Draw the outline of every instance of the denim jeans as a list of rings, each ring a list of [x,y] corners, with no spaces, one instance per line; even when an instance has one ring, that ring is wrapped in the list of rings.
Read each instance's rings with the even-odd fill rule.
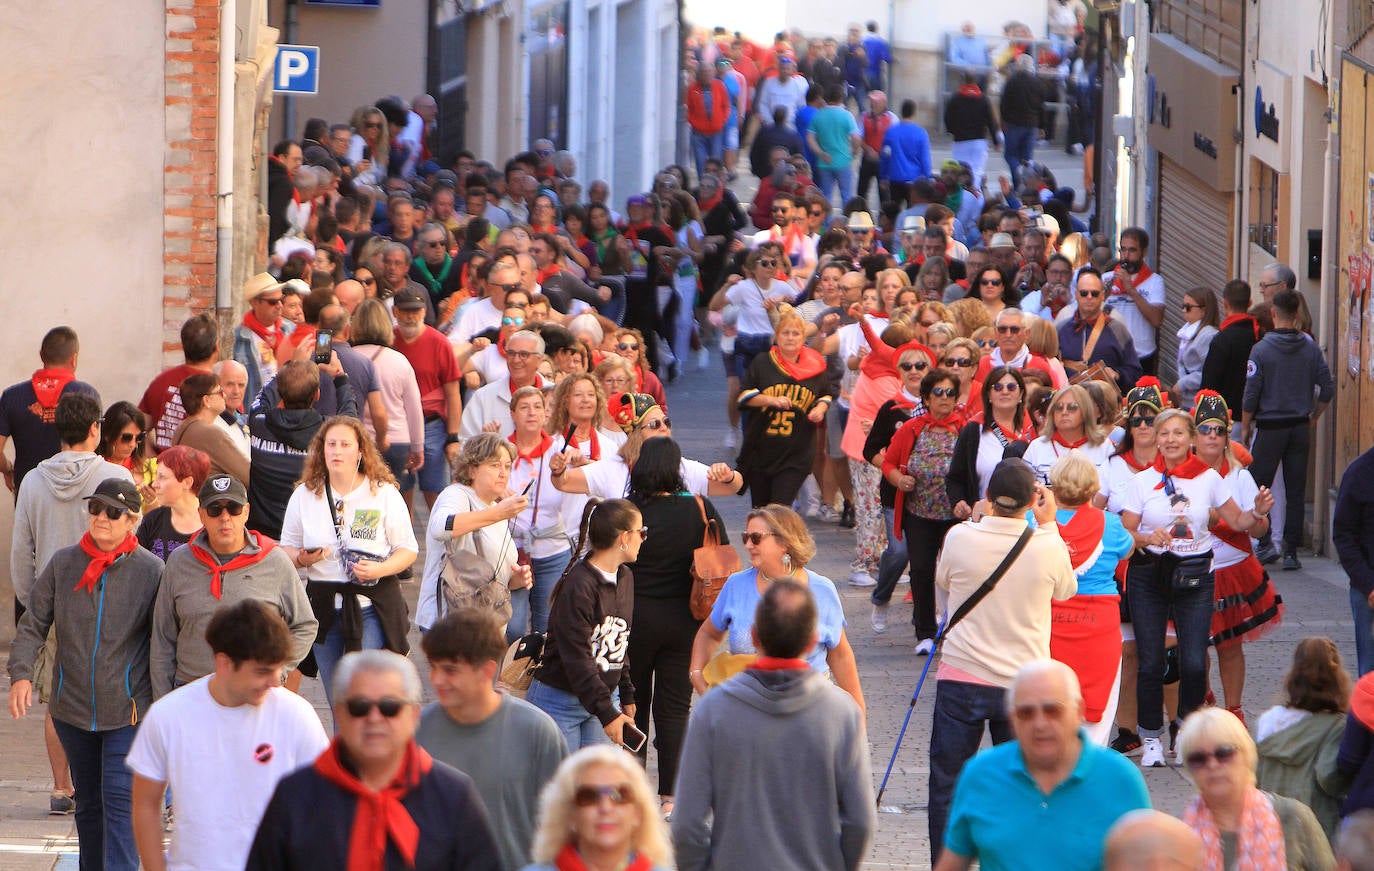
[[[313,649],[319,672],[319,677],[324,686],[327,698],[332,706],[333,679],[337,664],[345,654],[341,610],[336,609],[334,622],[324,641],[315,643]],[[362,608],[363,626],[362,649],[380,649],[384,647],[385,640],[380,620],[373,607]]]
[[[963,765],[977,753],[986,723],[994,744],[1004,743],[1013,737],[1005,706],[1005,689],[949,680],[937,680],[930,748],[930,771],[928,789],[928,817],[932,866],[937,862],[943,842],[953,791]]]
[[[426,420],[424,427],[425,436],[424,455],[424,464],[418,472],[420,489],[425,493],[439,493],[450,484],[452,480],[445,452],[447,433],[447,423],[442,419]]]
[[[736,371],[736,377],[744,378],[754,357],[760,354],[768,352],[773,342],[772,334],[740,334],[736,337],[734,355]]]
[[[1012,175],[1013,186],[1020,185],[1022,163],[1032,162],[1038,132],[1037,128],[1011,125],[1006,125],[1004,135],[1004,156]]]
[[[1361,677],[1374,669],[1374,609],[1370,608],[1366,596],[1357,589],[1351,588],[1349,592],[1353,618],[1358,669],[1358,673]]]
[[[549,609],[549,600],[553,587],[570,561],[571,549],[546,557],[531,559],[531,569],[534,576],[533,586],[511,592],[512,616],[506,627],[506,639],[508,644],[517,640],[528,632],[546,633]]]
[[[130,726],[104,731],[88,731],[54,719],[54,726],[67,757],[76,793],[77,806],[75,815],[80,847],[79,868],[85,871],[138,871],[139,861],[131,820],[132,772],[125,766],[125,759],[137,733],[137,726]]]
[[[1207,655],[1214,602],[1214,575],[1209,573],[1201,585],[1190,591],[1174,591],[1169,577],[1157,577],[1156,564],[1133,564],[1128,569],[1126,590],[1138,653],[1137,693],[1139,734],[1143,737],[1158,737],[1164,732],[1163,711],[1163,678],[1166,670],[1165,643],[1168,620],[1174,620],[1180,676],[1179,720],[1202,706],[1207,688],[1208,662]]]
[[[693,130],[690,135],[691,149],[694,161],[697,177],[700,178],[705,174],[704,165],[708,158],[722,158],[724,149],[724,129],[716,133],[708,135],[697,132]]]
[[[534,680],[527,689],[526,700],[552,717],[562,733],[570,753],[590,745],[611,743],[597,717],[585,709],[576,695]]]
[[[409,458],[410,446],[407,442],[400,444],[391,444],[383,455],[384,460],[391,471],[397,482],[397,488],[403,496],[409,496],[411,490],[415,487],[417,479],[417,473],[405,470]]]
[[[817,185],[822,195],[826,198],[827,202],[831,202],[831,191],[833,187],[838,187],[841,207],[854,195],[855,175],[852,165],[840,168],[830,169],[821,167],[817,171]]]
[[[893,508],[883,507],[882,512],[887,532],[887,546],[880,557],[877,584],[871,595],[871,604],[876,605],[888,605],[901,575],[908,566],[908,551],[906,537],[898,539],[895,533]]]

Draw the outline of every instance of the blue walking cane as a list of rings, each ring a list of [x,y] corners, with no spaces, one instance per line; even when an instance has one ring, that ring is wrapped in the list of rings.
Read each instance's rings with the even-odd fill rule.
[[[966,616],[980,601],[990,593],[1025,547],[1034,531],[1029,523],[1014,545],[999,564],[978,589],[960,604],[957,608],[938,629],[931,653],[927,657],[900,730],[889,762],[877,793],[876,804],[881,809],[884,794],[902,742],[932,663],[943,642],[952,628]]]

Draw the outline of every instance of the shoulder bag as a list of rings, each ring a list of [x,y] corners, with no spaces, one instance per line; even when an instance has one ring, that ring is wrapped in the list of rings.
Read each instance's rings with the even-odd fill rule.
[[[935,640],[936,648],[947,638],[950,631],[990,593],[1000,581],[1025,548],[1034,531],[1029,523],[1008,553],[978,589],[965,600],[960,605],[946,621]]]

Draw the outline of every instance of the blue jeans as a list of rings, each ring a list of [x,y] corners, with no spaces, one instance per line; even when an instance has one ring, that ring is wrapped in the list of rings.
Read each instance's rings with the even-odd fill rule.
[[[693,130],[690,135],[691,148],[698,180],[704,175],[704,164],[708,158],[722,158],[724,149],[724,130],[710,135],[700,133]]]
[[[80,848],[79,868],[86,871],[138,871],[139,861],[131,820],[132,772],[125,766],[125,759],[137,733],[137,726],[130,726],[104,731],[88,731],[54,719],[54,726],[67,757],[76,793],[77,805],[75,814]]]
[[[1357,654],[1358,674],[1362,676],[1374,670],[1374,609],[1370,608],[1366,596],[1352,587],[1349,592],[1354,623],[1355,641]]]
[[[1014,186],[1019,186],[1021,178],[1021,165],[1032,161],[1038,133],[1038,128],[1007,125],[1004,131],[1004,156],[1011,173]]]
[[[319,672],[319,677],[324,686],[328,701],[332,705],[333,679],[338,663],[345,654],[341,610],[336,609],[334,622],[324,641],[315,643],[313,649]],[[362,649],[367,650],[384,648],[385,639],[380,621],[373,607],[362,608],[363,624]]]
[[[531,559],[531,569],[534,577],[532,587],[511,591],[512,616],[506,627],[506,643],[512,643],[528,632],[543,633],[547,631],[550,598],[553,588],[566,567],[571,557],[571,548],[550,556]]]
[[[424,464],[418,473],[419,484],[422,492],[437,494],[447,487],[452,481],[445,453],[445,443],[448,432],[446,423],[443,419],[427,420],[424,426],[425,437],[424,452]]]
[[[736,337],[734,356],[736,377],[743,380],[754,357],[760,354],[768,352],[773,342],[773,336],[769,334],[740,334]]]
[[[986,723],[994,744],[1005,743],[1013,738],[1006,710],[1005,689],[949,680],[937,680],[930,749],[930,772],[928,786],[928,818],[932,866],[937,862],[943,842],[953,791],[963,765],[977,753]]]
[[[1137,694],[1139,735],[1156,739],[1164,732],[1163,711],[1163,679],[1166,668],[1165,651],[1167,623],[1172,618],[1175,627],[1180,677],[1179,720],[1202,706],[1207,688],[1208,662],[1207,653],[1214,602],[1214,575],[1209,574],[1199,587],[1185,592],[1172,590],[1171,579],[1156,571],[1157,565],[1132,563],[1128,571],[1126,591],[1138,652]]]
[[[408,496],[411,490],[415,487],[417,476],[415,472],[407,471],[406,466],[409,458],[410,446],[407,442],[400,444],[391,444],[383,455],[384,460],[391,471],[397,482],[397,487],[403,496]]]
[[[887,532],[887,546],[880,558],[877,584],[872,593],[870,602],[874,605],[888,605],[902,573],[907,568],[908,552],[906,537],[898,539],[895,533],[893,508],[883,508],[882,511]]]
[[[597,717],[584,708],[576,695],[533,680],[528,688],[526,700],[552,717],[562,733],[570,753],[590,745],[611,743]]]
[[[853,165],[840,168],[830,169],[821,167],[817,171],[817,186],[823,196],[830,202],[832,187],[838,187],[841,207],[854,195],[855,177]]]

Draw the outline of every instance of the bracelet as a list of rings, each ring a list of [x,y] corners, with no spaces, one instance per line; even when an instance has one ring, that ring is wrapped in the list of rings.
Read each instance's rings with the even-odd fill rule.
[[[689,672],[689,675],[701,674],[703,673],[702,669],[694,669]]]

